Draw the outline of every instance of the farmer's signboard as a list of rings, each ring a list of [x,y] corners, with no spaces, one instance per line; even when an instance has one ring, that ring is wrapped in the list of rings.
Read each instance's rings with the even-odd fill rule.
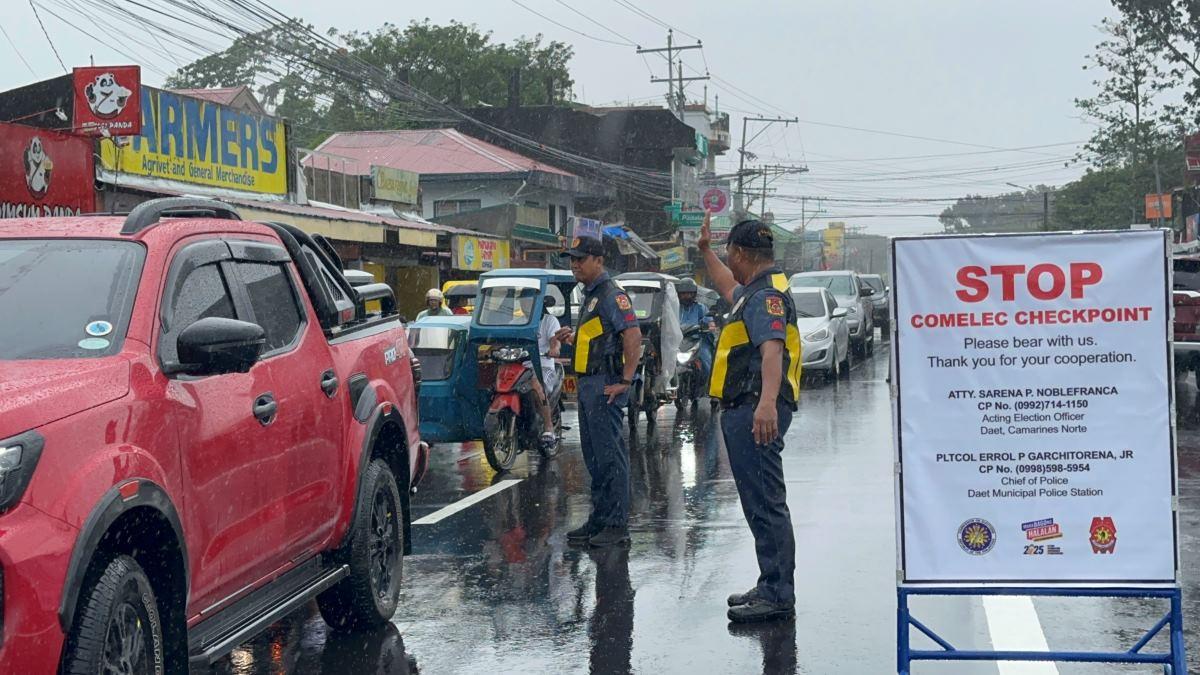
[[[1096,233],[912,238],[893,240],[896,398],[900,566],[906,583],[1130,583],[1174,581],[1176,568],[1175,471],[1170,364],[1170,271],[1165,230]]]
[[[20,218],[77,215],[95,210],[94,171],[92,144],[90,140],[57,132],[14,124],[0,123],[0,218]]]
[[[142,131],[127,144],[119,145],[108,139],[101,141],[101,161],[104,171],[262,194],[282,195],[288,192],[285,127],[280,119],[250,113],[204,100],[142,86],[140,106]]]

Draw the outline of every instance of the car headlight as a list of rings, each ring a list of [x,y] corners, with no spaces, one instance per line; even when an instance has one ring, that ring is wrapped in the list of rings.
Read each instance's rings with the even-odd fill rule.
[[[822,328],[804,336],[805,341],[813,342],[827,339],[830,335],[828,328]]]
[[[8,509],[18,502],[28,485],[41,454],[44,442],[42,436],[36,432],[29,432],[0,442],[0,512]]]

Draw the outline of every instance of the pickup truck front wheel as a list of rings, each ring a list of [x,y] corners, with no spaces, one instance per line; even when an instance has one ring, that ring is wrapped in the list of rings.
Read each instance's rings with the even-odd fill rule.
[[[68,646],[61,672],[70,675],[101,673],[105,675],[161,675],[164,671],[164,640],[157,605],[151,583],[137,562],[129,556],[121,555],[108,562],[98,577],[93,579],[81,595],[82,604],[77,618],[68,637]]]
[[[317,597],[318,605],[326,624],[337,630],[364,630],[377,627],[390,621],[397,608],[402,575],[403,527],[402,503],[395,479],[388,465],[382,459],[375,459],[367,468],[360,490],[360,508],[356,514],[346,561],[350,567],[350,575]]]

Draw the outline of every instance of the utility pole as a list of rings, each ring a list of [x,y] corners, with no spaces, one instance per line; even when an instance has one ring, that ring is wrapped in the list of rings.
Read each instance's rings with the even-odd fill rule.
[[[1043,216],[1042,229],[1044,233],[1049,231],[1048,221],[1049,201],[1049,191],[1043,191]]]
[[[676,52],[702,48],[702,42],[698,41],[693,45],[685,45],[675,46],[673,36],[673,30],[668,29],[667,46],[662,48],[644,48],[638,47],[636,51],[639,54],[667,52],[667,78],[659,78],[651,77],[651,83],[668,83],[669,87],[668,100],[669,107],[676,112],[677,117],[682,121],[684,112],[684,82],[693,81],[707,80],[711,79],[707,74],[703,76],[684,77],[682,73],[682,55],[676,64]],[[675,83],[678,78],[678,92]],[[678,69],[678,77],[675,76]]]
[[[735,210],[741,214],[745,214],[744,201],[744,187],[746,148],[747,142],[746,135],[748,122],[763,122],[767,125],[749,140],[751,142],[773,123],[782,123],[786,125],[793,123],[798,123],[798,118],[789,119],[778,117],[773,118],[755,117],[743,117],[742,141],[739,151],[738,187],[735,196]]]

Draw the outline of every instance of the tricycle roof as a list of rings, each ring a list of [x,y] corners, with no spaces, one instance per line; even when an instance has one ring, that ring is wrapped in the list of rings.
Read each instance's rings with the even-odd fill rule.
[[[480,276],[480,281],[498,278],[529,278],[544,279],[549,283],[575,283],[576,281],[572,273],[565,270],[555,270],[535,268],[508,268],[486,272]]]

